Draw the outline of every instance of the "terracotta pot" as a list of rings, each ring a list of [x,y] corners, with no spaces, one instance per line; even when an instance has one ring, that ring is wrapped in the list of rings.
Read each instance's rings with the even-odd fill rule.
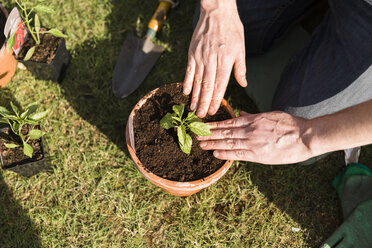
[[[16,70],[16,61],[13,55],[13,51],[8,49],[5,42],[4,29],[5,21],[8,15],[8,14],[5,8],[3,8],[0,4],[0,37],[0,50],[0,88],[7,84],[10,81],[14,74]]]
[[[233,162],[232,160],[227,161],[221,168],[214,173],[202,179],[188,182],[181,182],[168,180],[160,177],[147,170],[136,155],[133,126],[133,121],[135,116],[135,112],[150,98],[160,89],[158,88],[150,92],[139,101],[136,105],[131,112],[127,122],[126,131],[126,141],[129,152],[137,168],[144,176],[147,179],[152,183],[160,187],[170,194],[177,196],[188,196],[198,192],[202,189],[207,187],[214,183],[222,177],[228,170]],[[227,110],[231,117],[236,118],[234,111],[224,98],[221,105]]]

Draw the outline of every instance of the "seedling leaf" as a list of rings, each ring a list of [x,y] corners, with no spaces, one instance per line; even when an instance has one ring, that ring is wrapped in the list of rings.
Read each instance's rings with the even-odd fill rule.
[[[37,109],[38,108],[38,104],[39,103],[35,102],[30,104],[26,107],[28,111],[29,116],[30,115],[33,114]]]
[[[40,112],[30,115],[30,119],[35,120],[33,121],[38,121],[42,119],[47,115],[48,111],[47,109],[46,111]]]
[[[29,111],[28,108],[27,110],[23,112],[20,116],[21,119],[24,119],[27,115]]]
[[[55,13],[55,11],[47,6],[43,5],[36,5],[38,6],[34,6],[35,11],[40,13],[44,13],[51,14]]]
[[[32,145],[30,145],[24,141],[23,142],[23,151],[25,155],[31,158],[32,158],[33,150],[34,149],[30,146]]]
[[[14,112],[18,117],[19,114],[19,110],[17,106],[12,103],[14,102],[10,102],[11,107]]]
[[[173,123],[172,114],[168,113],[161,119],[160,124],[163,128],[164,128],[168,130],[170,128],[175,127]]]
[[[182,117],[184,110],[184,104],[180,104],[182,105],[175,105],[172,107],[173,111],[177,114],[178,117],[182,119]]]
[[[49,33],[57,37],[66,38],[67,38],[67,35],[64,34],[59,30],[55,28],[53,28],[47,31],[47,33]]]
[[[8,124],[8,122],[6,118],[0,118],[0,123],[3,123]]]
[[[10,144],[4,143],[5,147],[10,148],[8,149],[12,149],[18,147],[20,146],[16,144]]]
[[[36,46],[34,46],[30,48],[27,52],[23,60],[26,61],[28,61],[33,56]]]
[[[207,136],[211,135],[210,128],[208,124],[201,122],[192,122],[189,126],[190,130],[194,133],[200,136]]]
[[[30,131],[27,135],[29,137],[31,138],[29,139],[38,139],[44,135],[44,132],[38,129],[34,129]]]
[[[194,110],[193,112],[189,112],[188,115],[189,116],[187,116],[185,121],[189,123],[191,123],[197,121],[201,121],[196,115]]]
[[[0,113],[3,117],[4,116],[10,115],[10,113],[5,107],[1,106],[0,107]]]
[[[179,140],[179,144],[182,151],[187,154],[190,154],[192,145],[192,138],[186,133],[186,129],[185,126],[182,125],[177,128],[177,135]]]
[[[8,39],[7,43],[7,47],[9,51],[12,49],[15,44],[15,33],[16,35],[15,31]]]
[[[35,14],[35,18],[34,22],[36,34],[37,34],[37,38],[40,42],[40,36],[39,38],[40,30],[40,23],[39,18],[37,14]]]

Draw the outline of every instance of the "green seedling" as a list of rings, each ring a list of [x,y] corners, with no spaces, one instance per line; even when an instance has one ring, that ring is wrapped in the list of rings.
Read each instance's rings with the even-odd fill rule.
[[[22,141],[23,145],[23,151],[26,156],[32,158],[33,154],[33,148],[27,143],[31,139],[38,139],[43,136],[45,132],[35,128],[43,118],[45,118],[49,110],[41,112],[36,112],[38,107],[37,103],[35,103],[28,105],[25,111],[21,113],[19,109],[11,102],[11,106],[13,113],[4,107],[0,106],[0,123],[4,123],[9,125],[13,133],[20,137]],[[28,124],[32,126],[32,129],[26,134],[22,134],[22,129],[25,124]],[[12,149],[21,146],[16,144],[3,144],[8,148]]]
[[[30,48],[27,52],[23,60],[27,61],[32,57],[34,53],[36,48],[41,42],[40,38],[40,34],[47,33],[51,34],[57,37],[67,38],[68,37],[59,30],[55,28],[50,29],[46,31],[41,31],[41,26],[39,17],[37,13],[44,13],[53,14],[54,10],[48,7],[43,5],[37,4],[29,10],[26,3],[21,3],[17,0],[16,1],[17,5],[21,10],[20,12],[21,18],[27,27],[28,31],[32,37],[36,44],[36,45]],[[9,48],[13,47],[15,43],[15,32],[9,38],[7,42],[8,49]],[[35,11],[34,19],[31,18],[31,14]],[[34,25],[31,24],[33,20]]]
[[[204,123],[196,116],[195,111],[188,113],[187,117],[183,119],[182,116],[184,112],[184,104],[179,105],[174,105],[172,108],[174,112],[172,113],[168,113],[161,119],[160,124],[164,129],[168,129],[173,128],[177,129],[177,134],[180,148],[185,154],[190,154],[192,145],[192,139],[190,135],[185,132],[188,130],[190,130],[197,135],[202,136],[207,136],[211,135],[210,128],[206,123]]]

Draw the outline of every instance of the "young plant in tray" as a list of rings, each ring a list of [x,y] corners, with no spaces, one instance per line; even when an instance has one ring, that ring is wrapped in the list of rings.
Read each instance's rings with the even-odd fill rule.
[[[197,135],[202,136],[207,136],[211,135],[210,128],[206,123],[204,123],[196,116],[195,111],[189,112],[186,118],[182,118],[184,111],[184,104],[179,105],[174,105],[172,108],[174,112],[172,113],[168,113],[161,119],[160,124],[164,129],[177,128],[177,134],[180,147],[183,152],[189,155],[191,150],[192,144],[192,139],[190,135],[185,131],[189,130]]]
[[[24,61],[28,61],[33,55],[35,51],[36,46],[40,45],[41,41],[40,34],[47,33],[51,34],[57,37],[66,38],[68,37],[59,30],[55,28],[52,28],[48,30],[44,31],[41,30],[41,26],[39,17],[36,12],[33,20],[30,15],[35,11],[41,13],[41,12],[50,14],[54,13],[54,10],[46,6],[42,5],[36,5],[29,10],[26,3],[22,3],[16,0],[16,2],[21,11],[20,12],[21,17],[23,21],[27,27],[29,33],[33,39],[35,41],[36,45],[30,48],[23,59]],[[14,46],[15,40],[15,33],[8,39],[7,46],[10,48]],[[32,27],[32,20],[34,25]]]
[[[21,140],[22,144],[6,143],[4,144],[6,147],[11,149],[16,148],[22,145],[24,154],[32,159],[33,154],[33,150],[32,146],[28,144],[29,140],[41,138],[45,133],[39,129],[36,128],[41,120],[46,117],[48,111],[36,112],[38,105],[34,103],[28,106],[25,111],[21,113],[19,109],[11,102],[11,106],[13,113],[4,107],[0,106],[0,123],[8,124],[14,134],[16,134]],[[22,130],[25,125],[31,126],[32,128],[28,133],[24,134]]]

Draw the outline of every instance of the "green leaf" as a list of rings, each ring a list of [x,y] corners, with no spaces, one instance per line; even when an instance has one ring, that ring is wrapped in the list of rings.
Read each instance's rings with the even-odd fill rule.
[[[34,46],[30,48],[27,52],[23,60],[26,61],[28,61],[33,56],[36,46]]]
[[[173,111],[177,114],[178,117],[182,119],[182,117],[184,110],[184,104],[180,104],[182,105],[175,105],[172,107]]]
[[[5,147],[12,149],[18,147],[20,146],[16,144],[8,144],[4,143]]]
[[[207,136],[211,135],[210,128],[211,127],[207,124],[202,122],[194,122],[190,124],[189,127],[192,132],[200,136]]]
[[[47,110],[43,112],[40,112],[33,114],[29,116],[30,118],[31,119],[37,121],[41,120],[41,119],[45,118],[49,111]]]
[[[67,35],[64,34],[59,30],[55,28],[53,28],[47,31],[47,33],[49,33],[57,37],[66,38],[67,38]]]
[[[21,119],[25,119],[25,118],[27,115],[29,111],[28,108],[27,110],[23,112],[20,116]]]
[[[172,116],[172,120],[176,121],[177,124],[177,122],[182,123],[182,122],[181,118],[180,118],[176,116]]]
[[[15,32],[8,38],[7,45],[8,50],[11,50],[12,48],[15,44],[15,36],[16,32]]]
[[[11,114],[5,107],[1,106],[0,107],[0,114],[3,116],[10,115]]]
[[[174,127],[175,127],[172,120],[172,114],[168,113],[161,119],[160,124],[164,129],[168,129]]]
[[[15,114],[19,117],[19,110],[17,106],[12,103],[14,102],[10,102],[11,107]]]
[[[43,5],[36,5],[38,6],[34,6],[34,10],[39,13],[42,13],[53,14],[56,12],[53,9],[47,6]]]
[[[20,131],[21,125],[18,123],[17,122],[13,122],[12,127],[13,132],[16,134],[18,134]]]
[[[37,36],[38,40],[40,40],[39,34],[40,30],[40,23],[39,18],[37,14],[35,14],[35,19],[34,21],[35,29]]]
[[[30,104],[26,107],[28,111],[29,116],[30,115],[33,114],[37,109],[38,108],[38,104],[39,103],[35,102]]]
[[[42,131],[38,129],[34,129],[30,131],[27,135],[29,137],[31,138],[29,139],[38,139],[44,135],[45,133]]]
[[[0,123],[2,123],[9,124],[8,119],[4,118],[0,118]]]
[[[188,115],[185,120],[186,122],[191,123],[197,121],[201,122],[199,121],[202,121],[197,117],[195,113],[196,111],[194,110],[193,112],[189,112]]]
[[[179,140],[179,144],[182,151],[187,154],[190,154],[192,145],[192,138],[186,133],[186,129],[185,126],[182,125],[177,128],[177,135]]]
[[[24,140],[23,143],[23,151],[25,155],[31,158],[32,158],[33,152],[33,147],[32,149],[31,145],[27,144]]]

